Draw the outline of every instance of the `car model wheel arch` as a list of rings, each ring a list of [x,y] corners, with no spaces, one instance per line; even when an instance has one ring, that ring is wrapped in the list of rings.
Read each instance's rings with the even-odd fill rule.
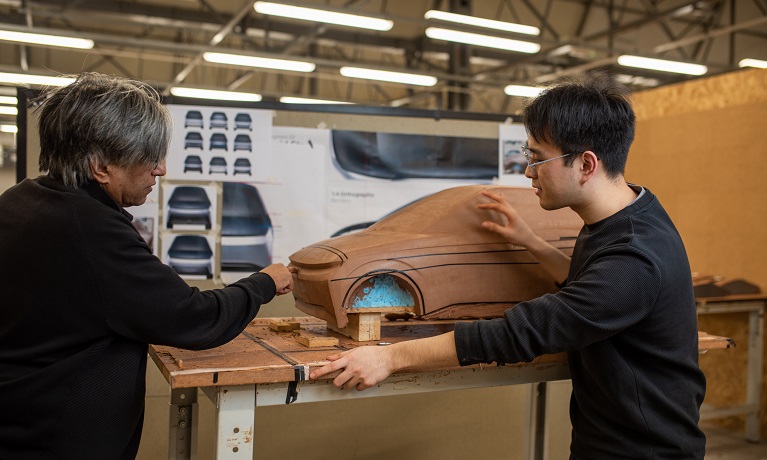
[[[356,298],[361,298],[365,297],[364,290],[371,287],[375,284],[376,280],[388,275],[394,280],[400,289],[410,295],[413,299],[414,304],[411,309],[417,316],[421,315],[423,311],[423,294],[417,282],[406,270],[392,269],[377,269],[365,273],[361,275],[350,285],[345,294],[342,303],[342,308],[345,312],[352,308],[352,304]],[[380,309],[394,309],[398,307],[381,306]],[[360,308],[354,308],[355,311],[363,310],[365,307]]]

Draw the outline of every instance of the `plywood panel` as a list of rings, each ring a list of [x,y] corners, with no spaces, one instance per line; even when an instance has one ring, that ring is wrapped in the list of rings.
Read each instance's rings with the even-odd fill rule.
[[[674,221],[685,243],[693,271],[732,278],[744,278],[767,290],[767,192],[763,185],[767,176],[767,143],[764,139],[767,128],[767,70],[753,69],[635,94],[634,103],[638,118],[636,139],[630,153],[626,176],[629,181],[647,186],[658,196]],[[699,329],[734,338],[739,345],[732,353],[703,355],[701,365],[708,378],[706,402],[723,405],[742,403],[746,386],[741,376],[745,375],[748,318],[746,314],[704,315],[699,320]],[[762,436],[767,438],[767,392],[762,390]],[[743,429],[742,417],[722,421],[728,428]]]

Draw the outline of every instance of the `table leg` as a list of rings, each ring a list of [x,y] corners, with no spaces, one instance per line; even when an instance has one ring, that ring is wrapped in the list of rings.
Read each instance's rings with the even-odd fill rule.
[[[542,460],[545,458],[546,442],[546,418],[547,396],[547,382],[540,382],[535,384],[534,419],[534,440],[532,450],[532,458],[535,460]]]
[[[192,440],[196,438],[197,412],[197,388],[171,389],[170,402],[169,439],[169,459],[191,459],[196,457],[196,447]]]
[[[216,436],[215,434],[216,454],[216,459],[253,459],[253,441],[256,394],[255,385],[242,385],[240,386],[227,386],[217,387]]]
[[[746,391],[746,401],[747,405],[757,408],[755,412],[748,414],[746,418],[746,440],[753,442],[760,442],[760,398],[762,383],[763,327],[764,306],[757,310],[751,311],[749,317],[748,373]]]

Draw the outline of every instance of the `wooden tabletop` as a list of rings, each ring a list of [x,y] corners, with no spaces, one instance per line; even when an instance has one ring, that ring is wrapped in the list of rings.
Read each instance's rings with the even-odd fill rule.
[[[223,346],[208,350],[193,351],[164,346],[150,346],[150,355],[173,389],[180,388],[288,382],[295,381],[294,366],[320,367],[327,363],[326,357],[335,352],[362,346],[376,346],[380,343],[392,343],[441,334],[453,330],[454,321],[381,321],[381,340],[372,342],[358,342],[327,329],[325,321],[310,317],[282,318],[256,319],[236,338]],[[732,340],[722,337],[714,336],[701,332],[698,337],[700,350],[732,347]],[[297,338],[301,335],[312,337],[336,337],[339,345],[327,347],[310,348],[299,343]],[[518,363],[506,366],[544,366],[548,363],[560,363],[566,361],[566,353],[540,356],[530,363]],[[301,328],[288,332],[277,332],[270,329],[269,324],[274,321],[299,322]]]
[[[767,302],[767,294],[763,293],[759,293],[755,294],[731,294],[726,296],[714,297],[705,297],[695,298],[697,307],[703,307],[709,304],[713,304],[727,302],[746,302],[750,301]]]

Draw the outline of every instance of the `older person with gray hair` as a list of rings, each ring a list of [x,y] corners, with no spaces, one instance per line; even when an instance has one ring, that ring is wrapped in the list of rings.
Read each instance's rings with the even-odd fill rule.
[[[146,83],[86,72],[68,86],[46,90],[39,98],[40,168],[48,174],[22,181],[0,196],[0,290],[3,296],[0,312],[0,458],[133,458],[137,453],[143,422],[147,348],[150,343],[193,349],[207,349],[222,345],[236,337],[256,315],[261,304],[292,290],[292,276],[286,267],[277,263],[219,290],[201,291],[190,286],[157,258],[132,225],[132,216],[122,208],[143,204],[159,176],[163,176],[170,135],[170,118],[156,91]]]

